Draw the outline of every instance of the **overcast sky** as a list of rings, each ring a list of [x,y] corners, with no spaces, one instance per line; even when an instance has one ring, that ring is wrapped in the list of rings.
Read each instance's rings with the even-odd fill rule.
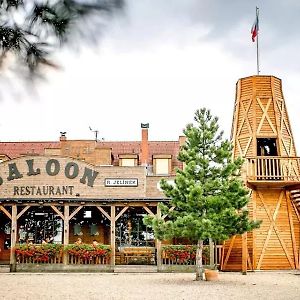
[[[211,108],[212,114],[219,116],[221,128],[225,131],[225,137],[229,138],[232,120],[236,81],[240,78],[256,74],[256,45],[251,40],[250,30],[255,18],[255,5],[260,7],[260,33],[259,38],[260,48],[261,74],[277,76],[282,79],[283,89],[296,144],[300,150],[300,62],[300,0],[263,0],[259,1],[237,0],[127,0],[127,5],[123,14],[116,17],[106,26],[99,46],[92,49],[84,46],[80,52],[65,49],[58,55],[63,71],[48,71],[46,82],[37,84],[35,92],[24,90],[16,80],[9,83],[2,78],[1,96],[0,141],[40,141],[58,140],[61,131],[67,131],[67,139],[93,139],[94,135],[89,129],[99,130],[99,137],[108,140],[140,140],[141,134],[140,123],[150,123],[149,140],[177,140],[186,124],[192,121],[196,109],[203,107]]]

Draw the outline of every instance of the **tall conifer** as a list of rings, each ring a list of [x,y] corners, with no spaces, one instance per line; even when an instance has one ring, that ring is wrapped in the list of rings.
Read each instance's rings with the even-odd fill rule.
[[[194,124],[188,124],[184,130],[186,141],[180,151],[178,159],[185,164],[183,170],[177,170],[174,184],[161,180],[161,187],[170,201],[167,205],[160,203],[161,212],[168,215],[167,222],[158,217],[145,216],[145,223],[154,229],[156,237],[160,239],[168,239],[174,237],[182,237],[197,242],[196,267],[197,265],[196,280],[203,279],[203,269],[202,260],[203,242],[209,238],[216,241],[225,240],[234,235],[250,231],[259,226],[259,222],[249,220],[246,206],[249,200],[249,192],[242,182],[240,175],[243,162],[241,158],[233,159],[231,142],[222,139],[223,133],[219,131],[218,118],[212,116],[209,110],[204,108],[196,111],[194,118]],[[171,206],[176,209],[170,210]]]

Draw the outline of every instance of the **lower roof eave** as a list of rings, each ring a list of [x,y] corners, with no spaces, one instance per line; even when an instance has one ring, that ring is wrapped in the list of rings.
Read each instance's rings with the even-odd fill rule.
[[[86,204],[88,203],[93,204],[100,203],[104,205],[107,204],[118,203],[127,204],[131,203],[144,202],[145,204],[149,202],[151,203],[156,202],[168,202],[170,199],[158,197],[160,198],[118,198],[120,199],[114,198],[80,198],[82,199],[74,198],[57,198],[53,199],[37,198],[33,199],[27,198],[0,198],[0,205],[7,205],[11,203],[14,204],[28,204],[26,205],[35,204],[50,204],[55,203],[62,204],[66,203],[73,204]]]

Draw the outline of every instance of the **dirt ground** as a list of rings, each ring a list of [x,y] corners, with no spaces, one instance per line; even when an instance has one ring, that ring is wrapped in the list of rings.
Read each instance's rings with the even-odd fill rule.
[[[211,299],[254,299],[259,300],[266,299],[270,300],[281,299],[300,299],[300,272],[289,271],[285,272],[262,272],[248,273],[246,276],[239,273],[219,273],[219,281],[215,282],[210,282],[206,281],[198,282],[194,281],[194,274],[184,273],[145,273],[141,274],[135,273],[62,273],[40,273],[36,274],[32,273],[7,273],[0,274],[0,299],[19,299],[106,299],[149,299],[153,300],[168,299]]]

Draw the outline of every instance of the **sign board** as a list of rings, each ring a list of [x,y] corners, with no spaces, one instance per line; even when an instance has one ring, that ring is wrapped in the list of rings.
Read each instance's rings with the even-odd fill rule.
[[[105,186],[108,187],[137,187],[138,185],[138,179],[136,178],[106,178],[105,181]]]

